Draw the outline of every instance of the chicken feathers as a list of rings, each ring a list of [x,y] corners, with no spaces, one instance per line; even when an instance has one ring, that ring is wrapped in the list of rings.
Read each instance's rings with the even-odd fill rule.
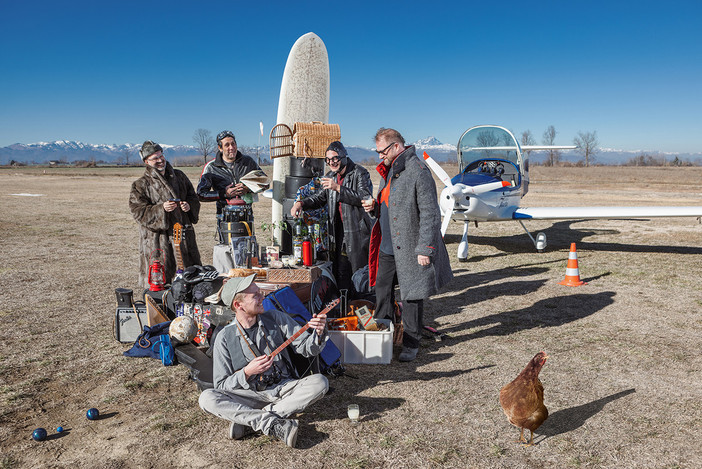
[[[511,382],[501,389],[499,398],[502,408],[510,423],[521,429],[519,442],[529,446],[533,446],[533,432],[548,418],[548,411],[544,403],[544,390],[538,376],[548,357],[543,351],[536,354],[519,375]],[[528,444],[524,436],[524,429],[530,430],[531,436]]]

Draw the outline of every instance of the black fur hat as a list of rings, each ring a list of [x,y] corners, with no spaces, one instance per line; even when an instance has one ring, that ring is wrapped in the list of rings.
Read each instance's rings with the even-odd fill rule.
[[[162,147],[158,144],[150,140],[148,140],[143,143],[141,150],[139,152],[142,160],[146,160],[150,156],[159,151],[163,151]]]

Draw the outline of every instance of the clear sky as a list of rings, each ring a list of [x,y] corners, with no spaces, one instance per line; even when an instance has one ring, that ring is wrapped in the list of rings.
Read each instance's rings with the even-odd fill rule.
[[[266,135],[275,121],[283,69],[291,47],[298,37],[312,30],[324,40],[329,55],[331,79],[330,122],[340,123],[345,144],[371,147],[373,134],[381,126],[398,128],[409,142],[430,136],[454,145],[464,130],[476,124],[501,124],[518,133],[530,129],[539,144],[546,126],[555,125],[558,143],[570,144],[578,131],[596,131],[601,147],[629,150],[702,153],[702,1],[678,1],[461,1],[343,2],[323,1],[72,1],[0,0],[0,145],[72,139],[88,143],[139,143],[148,138],[167,144],[190,144],[197,128],[234,131],[240,144],[257,145],[259,121],[264,123]]]

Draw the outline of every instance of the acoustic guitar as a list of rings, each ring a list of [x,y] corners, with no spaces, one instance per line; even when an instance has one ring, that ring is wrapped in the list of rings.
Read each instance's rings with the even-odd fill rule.
[[[182,257],[181,249],[182,233],[182,225],[176,221],[173,228],[173,243],[176,261],[176,273],[182,273],[184,270],[184,265]]]
[[[308,322],[291,337],[288,339],[271,353],[268,357],[272,358],[278,354],[310,327],[310,323]],[[340,299],[335,299],[317,315],[325,314],[332,310],[334,307],[340,303]]]

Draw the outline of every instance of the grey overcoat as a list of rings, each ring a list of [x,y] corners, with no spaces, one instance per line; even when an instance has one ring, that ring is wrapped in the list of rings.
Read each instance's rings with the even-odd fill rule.
[[[436,186],[431,172],[423,160],[417,157],[414,146],[409,146],[394,160],[390,169],[381,163],[377,168],[381,178],[376,207],[387,200],[390,226],[398,280],[402,300],[417,300],[424,299],[436,293],[453,278],[449,258],[440,232],[441,216],[437,200]],[[374,225],[371,235],[369,260],[370,276],[370,285],[375,285],[381,236],[380,219]],[[431,263],[427,266],[420,266],[417,261],[417,255],[425,255],[431,257]]]

